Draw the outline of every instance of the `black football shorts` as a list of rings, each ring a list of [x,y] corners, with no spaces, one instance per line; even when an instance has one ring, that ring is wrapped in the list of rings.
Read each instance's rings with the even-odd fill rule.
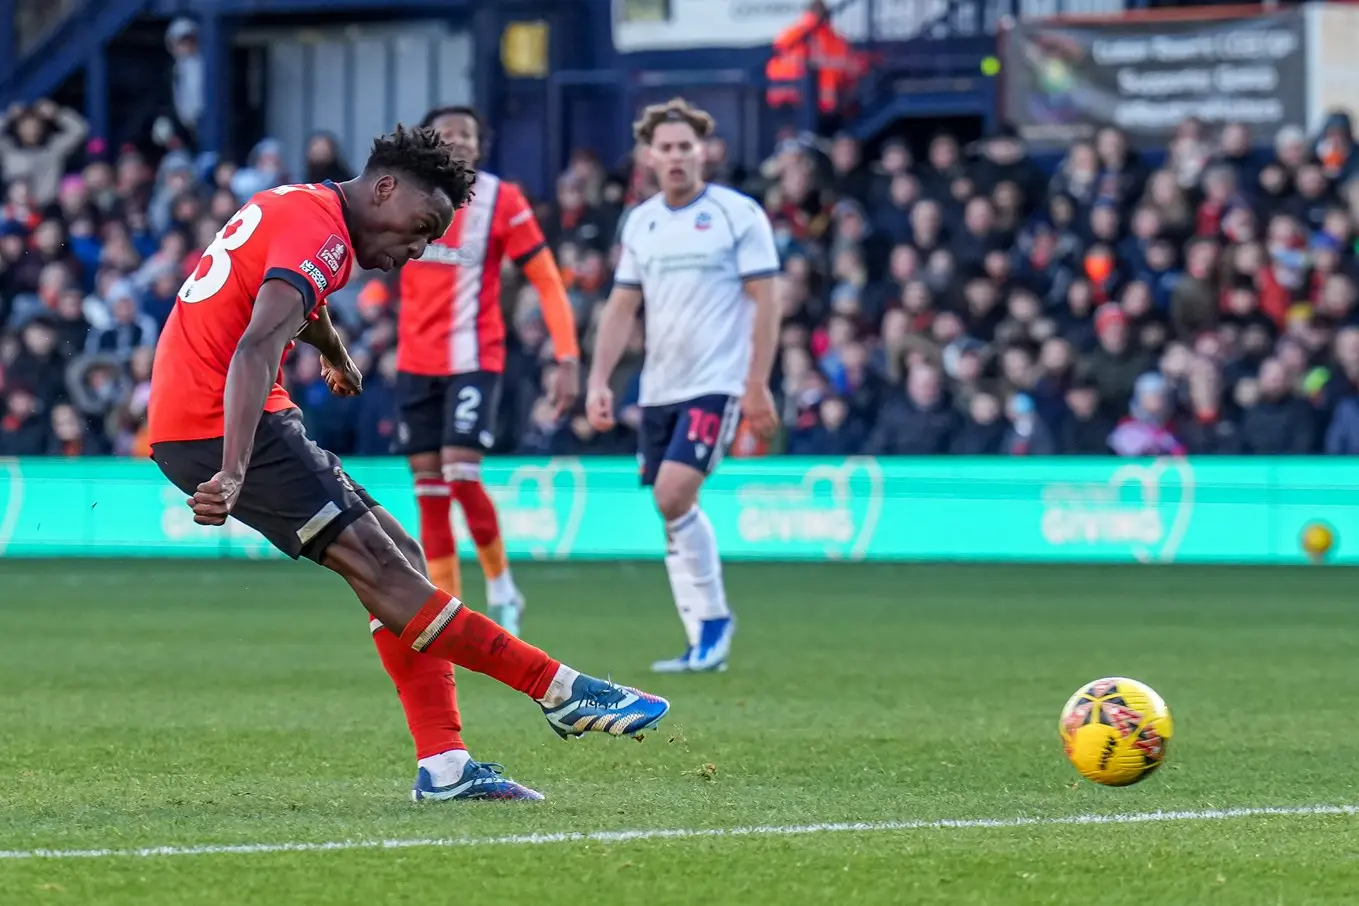
[[[495,428],[501,393],[501,374],[489,370],[443,376],[435,376],[398,372],[396,386],[400,416],[398,428],[398,451],[404,455],[436,452],[445,447],[460,448],[488,452],[495,443]]]
[[[307,438],[300,409],[263,413],[240,496],[230,515],[258,532],[292,559],[304,557],[319,563],[326,549],[344,529],[379,504],[344,472],[339,459]],[[189,497],[222,468],[223,437],[198,440],[161,442],[152,445],[152,458],[170,481]]]

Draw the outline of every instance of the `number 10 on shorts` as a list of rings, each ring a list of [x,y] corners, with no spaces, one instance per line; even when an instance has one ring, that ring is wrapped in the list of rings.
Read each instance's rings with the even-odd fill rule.
[[[716,446],[720,437],[722,422],[721,414],[706,411],[702,408],[694,407],[689,409],[688,416],[689,429],[687,437],[690,442],[704,445],[711,448]]]

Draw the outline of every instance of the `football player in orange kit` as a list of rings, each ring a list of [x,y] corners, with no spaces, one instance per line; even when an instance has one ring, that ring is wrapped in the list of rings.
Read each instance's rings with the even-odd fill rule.
[[[347,182],[283,186],[254,195],[219,232],[182,288],[157,346],[147,413],[152,459],[185,495],[199,525],[223,525],[230,516],[253,528],[290,557],[310,559],[344,577],[370,615],[370,626],[384,666],[398,688],[420,761],[413,796],[417,799],[542,799],[542,794],[502,776],[500,766],[472,761],[462,740],[453,682],[454,663],[487,674],[535,700],[554,731],[564,737],[592,731],[631,736],[656,724],[670,706],[658,697],[583,675],[519,640],[429,581],[421,549],[398,522],[346,473],[340,460],[308,439],[299,411],[281,385],[281,360],[295,339],[319,349],[327,382],[338,395],[361,393],[362,378],[329,318],[325,299],[349,280],[355,266],[388,271],[418,257],[430,242],[446,234],[455,212],[469,199],[475,175],[432,130],[402,128],[377,140],[361,175]]]
[[[433,584],[460,597],[460,574],[451,516],[454,500],[462,507],[485,576],[489,616],[512,633],[519,634],[524,599],[511,577],[496,509],[481,480],[481,460],[492,445],[506,354],[506,328],[501,306],[501,267],[506,257],[519,266],[537,290],[558,365],[552,377],[552,397],[560,415],[568,413],[579,393],[579,352],[576,326],[561,275],[526,198],[517,187],[483,171],[477,174],[475,195],[457,212],[447,231],[401,271],[397,351],[399,419],[398,445],[408,459],[414,477],[423,546]],[[458,106],[435,109],[421,125],[435,129],[465,163],[474,167],[481,156],[486,129],[474,109]]]

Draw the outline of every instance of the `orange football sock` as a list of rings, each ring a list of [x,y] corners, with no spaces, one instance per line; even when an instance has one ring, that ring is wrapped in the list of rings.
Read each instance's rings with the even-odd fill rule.
[[[485,575],[488,580],[499,579],[508,569],[508,561],[494,503],[479,479],[472,480],[458,479],[451,483],[453,496],[462,507]]]
[[[514,637],[488,618],[463,606],[444,591],[436,591],[408,623],[401,635],[402,643],[416,651],[428,653],[489,676],[537,700],[543,698],[561,665],[541,650]]]
[[[460,565],[456,555],[439,558],[427,557],[428,572],[431,583],[455,596],[461,595]]]
[[[370,620],[373,637],[383,666],[395,685],[415,747],[417,760],[450,751],[467,749],[460,735],[461,725],[457,704],[453,662],[428,654],[422,654],[403,644],[401,638],[375,620]]]
[[[477,554],[486,577],[491,580],[499,579],[508,569],[508,560],[503,540],[498,537],[493,542],[484,546],[478,546]]]

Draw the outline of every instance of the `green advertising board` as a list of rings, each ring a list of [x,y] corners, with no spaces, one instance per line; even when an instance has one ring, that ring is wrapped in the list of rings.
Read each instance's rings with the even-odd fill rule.
[[[782,459],[728,460],[705,487],[703,501],[727,558],[779,560],[947,560],[1077,562],[1306,562],[1299,538],[1307,525],[1324,522],[1335,534],[1332,562],[1359,563],[1359,464],[1339,459],[1229,458],[1141,461],[1111,459]],[[279,557],[252,531],[236,523],[214,529],[195,525],[181,495],[150,462],[94,459],[0,460],[0,556]],[[663,556],[662,526],[648,495],[638,486],[636,462],[625,458],[488,460],[483,475],[500,509],[503,532],[511,557],[648,559]],[[416,527],[414,499],[406,466],[397,458],[349,461],[349,472],[407,526]]]

